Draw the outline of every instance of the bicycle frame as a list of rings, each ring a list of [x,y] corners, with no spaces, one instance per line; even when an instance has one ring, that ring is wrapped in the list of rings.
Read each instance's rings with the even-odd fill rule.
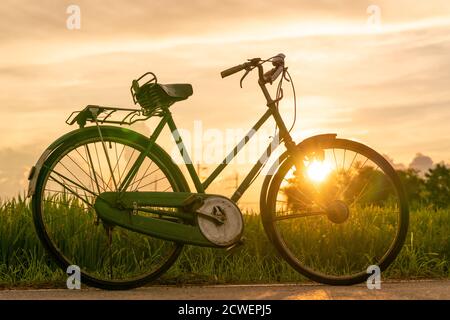
[[[141,153],[133,165],[118,189],[121,192],[125,191],[134,177],[146,156],[166,125],[168,126],[195,187],[197,193],[204,193],[209,186],[220,174],[226,167],[230,161],[236,157],[239,152],[270,117],[273,117],[279,130],[279,132],[268,146],[264,152],[232,195],[231,199],[236,203],[250,186],[254,179],[266,163],[274,150],[283,142],[288,151],[293,151],[295,144],[278,110],[277,105],[279,100],[273,100],[266,86],[263,75],[264,74],[262,65],[258,65],[259,80],[258,82],[263,93],[267,101],[267,110],[263,115],[226,157],[214,170],[205,181],[201,182],[177,128],[171,113],[168,108],[164,108],[162,112],[162,118],[150,138],[150,142],[145,151]]]

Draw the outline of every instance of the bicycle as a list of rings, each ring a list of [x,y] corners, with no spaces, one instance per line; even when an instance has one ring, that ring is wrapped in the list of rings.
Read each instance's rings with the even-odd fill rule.
[[[367,266],[376,265],[385,270],[397,256],[405,240],[409,216],[408,206],[401,183],[393,167],[377,152],[358,142],[337,138],[337,134],[324,134],[311,137],[297,144],[292,137],[277,107],[283,96],[282,81],[291,82],[295,98],[295,90],[282,53],[268,59],[255,58],[220,73],[224,78],[245,70],[241,83],[252,70],[258,70],[258,83],[267,102],[267,110],[243,139],[204,181],[200,181],[169,109],[175,103],[186,99],[194,93],[190,84],[162,85],[151,71],[133,81],[130,90],[136,109],[129,109],[90,105],[83,110],[72,113],[66,121],[70,125],[78,124],[79,128],[60,137],[46,149],[30,172],[29,194],[32,198],[33,219],[37,233],[46,250],[63,270],[74,264],[81,268],[82,283],[106,289],[126,289],[140,286],[159,277],[175,263],[184,244],[227,249],[240,244],[244,226],[243,215],[236,203],[259,174],[275,148],[283,143],[286,150],[269,170],[263,181],[260,198],[260,209],[264,231],[283,259],[297,271],[315,281],[335,285],[348,285],[364,282],[368,277]],[[275,119],[277,133],[258,162],[253,167],[231,197],[206,193],[207,188],[269,118]],[[168,154],[155,142],[165,126],[171,130],[196,191],[191,191],[184,175]],[[160,121],[149,138],[122,126],[145,120],[159,116]],[[274,100],[268,87],[279,80]],[[266,73],[263,66],[272,62],[273,68]]]

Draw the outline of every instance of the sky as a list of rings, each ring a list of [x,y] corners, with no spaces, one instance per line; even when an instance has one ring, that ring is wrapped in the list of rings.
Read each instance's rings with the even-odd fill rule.
[[[311,135],[330,132],[366,143],[399,165],[406,167],[421,160],[414,159],[417,153],[426,161],[450,163],[450,6],[449,0],[343,1],[263,0],[125,1],[59,1],[3,0],[0,9],[0,137],[0,198],[14,196],[26,187],[28,172],[46,146],[63,134],[73,129],[63,122],[70,113],[89,104],[128,107],[133,106],[129,91],[131,81],[147,71],[156,73],[161,83],[192,83],[195,95],[171,108],[179,128],[193,131],[196,123],[201,123],[203,130],[241,131],[251,127],[265,110],[265,101],[257,86],[255,75],[250,75],[240,90],[238,76],[222,79],[219,72],[253,57],[269,57],[281,52],[286,55],[286,63],[294,80],[298,101],[298,117],[293,133],[297,142]],[[67,29],[67,7],[77,5],[81,12],[80,29],[72,30]],[[236,173],[240,176],[249,165],[243,162],[224,171],[227,189],[232,187]],[[281,112],[289,125],[293,118],[292,94],[287,86]],[[155,124],[151,123],[134,128],[148,134]],[[262,129],[268,138],[273,130],[273,123]],[[258,187],[245,201],[255,201]],[[203,175],[212,170],[214,164],[206,164]],[[169,140],[160,142],[170,150]],[[225,143],[218,149],[225,154]],[[205,160],[201,157],[194,158],[194,162]]]

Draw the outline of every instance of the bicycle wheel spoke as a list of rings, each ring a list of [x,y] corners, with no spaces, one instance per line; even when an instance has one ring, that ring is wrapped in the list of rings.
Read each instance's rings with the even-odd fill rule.
[[[307,206],[311,205],[307,203],[303,200],[293,195],[290,196],[294,199],[292,200],[298,201],[296,202],[304,206]],[[291,203],[292,205],[292,202]]]
[[[50,172],[54,173],[64,181],[65,180],[69,182],[75,186],[76,186],[81,189],[91,194],[92,195],[96,196],[96,194],[82,185],[81,185],[67,177],[53,169],[51,169],[47,167],[47,168]],[[56,179],[55,182],[57,182]]]
[[[136,173],[130,183],[128,187],[129,190],[133,190],[133,187],[132,186],[136,183],[136,179],[138,179],[138,176],[139,170],[140,169],[136,170]],[[155,170],[157,171],[160,169]],[[149,168],[145,169],[148,170],[148,169]],[[142,181],[142,179],[139,180]],[[150,164],[151,166],[151,163]],[[145,173],[144,174],[145,176]]]
[[[146,169],[143,174],[143,178],[139,179],[139,180],[132,183],[133,186],[136,182],[137,184],[137,186],[133,189],[136,191],[138,190],[141,183],[146,176],[147,178],[147,175],[146,175],[151,166],[152,166],[153,162],[151,160],[150,163]],[[131,190],[131,185],[130,188]],[[136,176],[137,178],[137,175]]]
[[[338,167],[337,160],[335,153],[335,149],[334,148],[332,149],[335,162],[335,166],[337,173],[339,169]]]
[[[161,177],[163,178],[156,179],[151,182],[150,182],[145,185],[141,187],[144,188],[148,186],[154,184],[158,184],[156,183],[163,180],[167,180],[167,177]]]
[[[325,207],[321,204],[317,202],[318,201],[312,199],[311,196],[308,195],[303,192],[298,186],[294,184],[295,189],[313,203],[314,203],[320,208],[323,210],[325,210]],[[294,196],[295,199],[301,202],[306,205],[308,205],[307,203],[301,200],[297,197]],[[289,182],[285,177],[284,179],[285,181],[289,183]]]
[[[120,161],[122,157],[123,151],[125,150],[125,146],[123,146],[122,151],[121,151],[119,156],[118,157],[117,150],[117,143],[114,143],[115,147],[116,163],[115,168],[114,166],[113,172],[115,172],[117,168],[118,176],[118,183],[120,186],[122,177],[121,175],[120,168]],[[109,180],[108,184],[110,182]]]
[[[86,172],[86,170],[79,165],[78,162],[77,162],[69,155],[66,156],[73,162],[71,163],[74,163],[89,179],[92,185],[93,179],[90,174]],[[84,158],[83,159],[84,161]]]
[[[132,153],[129,158],[123,171],[122,172],[122,177],[125,177],[125,180],[131,173],[130,171],[133,170],[134,165],[133,164],[128,172],[127,171],[129,164],[130,164],[135,152],[135,149],[133,149]],[[124,180],[121,180],[119,191],[120,189],[122,192],[122,188],[125,182]],[[128,173],[126,175],[125,172],[126,172]]]
[[[49,189],[45,189],[46,192],[49,192],[59,194],[65,195],[66,193],[66,191],[57,190]],[[89,198],[91,198],[93,200],[97,197],[90,196],[86,194],[85,196],[86,200]]]
[[[338,195],[335,196],[336,199],[341,199],[341,198],[348,190],[352,184],[356,176],[357,177],[361,173],[363,168],[364,168],[366,163],[368,162],[369,158],[366,157],[366,159],[360,168],[359,167],[356,174],[352,176],[351,180],[350,180],[345,188],[340,193],[338,190]]]
[[[353,164],[357,157],[359,153],[355,152],[355,154],[352,160],[348,170],[347,171],[347,172],[351,170],[353,168]]]
[[[108,181],[107,185],[108,187],[112,179],[115,189],[113,190],[118,190],[118,186],[116,182],[109,155],[109,153],[104,140],[103,137],[100,126],[99,125],[96,118],[94,116],[94,119],[97,125],[97,129],[99,134],[100,140],[101,145],[103,149],[105,158],[107,163],[110,174],[110,178]],[[111,188],[110,186],[110,190],[113,191]],[[96,149],[96,154],[97,152],[97,147]]]
[[[97,144],[95,143],[94,142],[94,146],[97,162],[100,172],[100,178],[103,184],[103,188],[105,191],[109,189],[111,191],[112,191],[111,188],[110,189],[107,183],[105,186],[105,181],[103,177],[103,172],[102,167],[100,163],[100,159],[97,148]]]
[[[353,201],[350,205],[351,206],[353,206],[355,202],[357,202],[360,198],[361,200],[362,195],[364,194],[365,190],[371,181],[371,179],[376,171],[379,167],[377,166],[372,172],[368,180],[363,187],[358,195]]]
[[[68,187],[64,184],[60,182],[55,179],[50,177],[53,181],[59,184],[68,191],[70,192],[85,203],[90,206],[93,206],[83,198],[80,196],[74,191]]]
[[[89,145],[85,145],[84,147],[86,155],[89,160],[89,167],[94,177],[94,180],[97,187],[98,194],[102,193],[101,192],[100,188],[100,184],[99,184],[96,171],[93,163],[91,154],[89,149]],[[106,191],[105,189],[102,190]]]
[[[137,187],[135,189],[136,191],[142,181],[146,178],[159,171],[161,170],[158,168],[154,170],[148,174],[133,182],[129,185],[129,189],[132,189],[132,186],[137,183],[138,183]]]
[[[321,216],[326,215],[326,213],[322,211],[316,211],[314,212],[297,213],[289,214],[285,214],[276,216],[273,220],[275,221],[293,219],[298,218],[302,218],[314,216]]]
[[[76,175],[67,168],[61,160],[60,165],[69,173],[70,173],[71,176],[74,177],[74,178],[79,184],[80,185],[84,187],[85,188],[87,187],[84,184],[77,175]]]
[[[75,150],[81,159],[83,159],[87,166],[88,170],[88,172],[82,169],[85,174],[87,175],[90,180],[90,185],[91,183],[92,190],[94,190],[94,183],[96,182],[94,178],[91,175],[91,169],[89,161],[83,157],[81,153],[77,150],[79,149],[77,147]],[[78,163],[71,158],[69,154],[68,157],[77,165]],[[81,165],[80,168],[81,170]]]
[[[334,199],[341,199],[350,186],[351,184],[351,180],[347,185],[347,187],[343,190],[338,189],[334,197]],[[358,154],[356,151],[355,154],[352,160],[348,169],[346,170],[345,171],[343,175],[345,178],[349,173],[350,175],[352,168],[353,170],[353,164],[356,159],[358,155]],[[366,160],[367,162],[367,159]]]
[[[84,161],[86,164],[88,168],[88,172],[84,169],[68,154],[67,157],[76,165],[80,168],[85,175],[89,178],[89,182],[91,183],[91,187],[94,188],[94,183],[97,185],[97,177],[98,173],[96,172],[94,167],[92,163],[92,158],[91,160],[90,151],[88,156],[89,161],[83,157],[77,148],[75,151]],[[86,151],[87,147],[87,146],[85,146],[85,153],[88,152]],[[94,177],[91,176],[91,171],[93,172],[92,173]],[[98,190],[100,189],[98,185]],[[103,183],[105,183],[104,180]]]

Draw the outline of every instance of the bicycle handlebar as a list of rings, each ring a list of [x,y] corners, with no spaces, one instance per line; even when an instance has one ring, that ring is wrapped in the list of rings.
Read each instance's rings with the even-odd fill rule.
[[[249,67],[249,63],[246,63],[239,65],[225,70],[221,72],[221,77],[224,78],[234,74],[243,70]]]
[[[243,70],[248,70],[244,77],[255,67],[261,68],[260,78],[267,83],[271,83],[275,81],[280,75],[284,69],[284,64],[285,54],[279,54],[271,58],[263,61],[259,58],[249,59],[248,62],[233,67],[225,70],[221,72],[221,77],[224,78],[230,76]],[[269,61],[273,63],[274,68],[262,75],[262,64]]]

